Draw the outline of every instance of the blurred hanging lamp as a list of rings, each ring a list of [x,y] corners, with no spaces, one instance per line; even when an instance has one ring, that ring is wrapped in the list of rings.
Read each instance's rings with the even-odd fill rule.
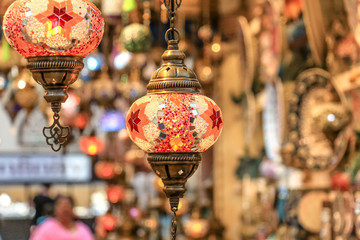
[[[70,133],[70,128],[61,126],[59,119],[59,114],[61,107],[61,103],[65,102],[68,96],[67,91],[68,86],[77,80],[79,72],[84,67],[83,58],[95,49],[99,44],[102,38],[104,22],[100,12],[94,5],[87,0],[16,0],[8,9],[4,16],[4,20],[3,29],[9,44],[28,60],[28,67],[32,73],[35,80],[44,87],[45,91],[44,98],[49,102],[54,113],[53,117],[54,121],[52,125],[43,129],[43,133],[47,142],[54,151],[59,151],[66,142]]]
[[[178,47],[180,36],[179,32],[174,28],[175,12],[181,5],[181,0],[165,0],[164,3],[169,12],[170,24],[170,29],[166,32],[165,37],[168,42],[168,48],[163,55],[163,64],[153,75],[147,87],[148,91],[147,95],[137,100],[131,107],[127,116],[127,129],[132,140],[143,150],[149,153],[148,160],[153,170],[163,181],[165,194],[170,200],[171,209],[174,214],[172,224],[172,240],[176,239],[176,213],[178,209],[179,199],[183,197],[186,181],[196,170],[201,160],[200,153],[211,147],[220,135],[223,124],[222,115],[220,109],[213,100],[198,93],[201,86],[194,73],[184,65],[185,55]]]
[[[123,28],[119,39],[123,47],[128,51],[132,53],[142,53],[147,52],[150,50],[152,43],[152,36],[150,30],[150,22],[151,16],[150,1],[144,0],[143,3],[144,14],[143,15],[143,24],[136,22],[139,20],[135,20],[135,22],[128,25]],[[124,10],[126,5],[130,5],[135,0],[125,0],[124,5]],[[134,11],[136,8],[136,2],[133,9]]]
[[[82,137],[80,140],[80,147],[81,151],[89,155],[93,156],[97,155],[103,151],[105,147],[105,143],[99,138],[95,136],[90,136],[88,137]]]

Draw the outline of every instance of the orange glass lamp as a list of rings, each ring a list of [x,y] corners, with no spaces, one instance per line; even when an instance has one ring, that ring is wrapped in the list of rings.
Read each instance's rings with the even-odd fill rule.
[[[82,137],[80,140],[80,147],[81,151],[89,155],[93,156],[97,155],[103,151],[105,147],[105,146],[104,142],[100,139],[94,136],[89,136],[91,137]]]
[[[137,100],[131,107],[127,116],[127,127],[129,135],[133,142],[148,154],[148,160],[153,170],[163,181],[165,194],[170,200],[171,209],[174,214],[172,230],[172,239],[176,239],[176,213],[180,199],[186,191],[185,184],[187,180],[196,170],[201,160],[200,153],[205,151],[215,143],[221,132],[223,124],[223,119],[220,109],[213,100],[204,96],[199,93],[201,86],[194,72],[184,65],[185,56],[183,52],[179,50],[178,45],[180,39],[179,32],[174,28],[175,12],[182,1],[166,0],[164,2],[169,12],[170,20],[170,28],[166,33],[166,38],[168,42],[168,48],[163,55],[163,64],[153,75],[147,87],[148,91],[147,95]]]
[[[67,91],[68,86],[77,80],[79,73],[83,67],[83,58],[95,49],[99,44],[103,36],[104,22],[100,12],[93,4],[86,0],[17,0],[8,8],[4,16],[3,29],[9,44],[28,60],[28,67],[31,71],[35,80],[44,87],[45,91],[44,98],[49,102],[54,113],[54,122],[50,127],[46,127],[43,132],[46,138],[47,143],[51,146],[54,151],[59,151],[64,143],[65,144],[70,133],[70,128],[61,126],[59,119],[59,114],[61,107],[61,103],[65,102],[68,96]]]

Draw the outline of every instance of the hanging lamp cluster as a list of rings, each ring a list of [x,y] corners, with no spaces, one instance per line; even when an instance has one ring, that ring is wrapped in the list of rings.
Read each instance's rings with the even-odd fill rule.
[[[201,86],[194,72],[184,65],[185,55],[178,47],[180,39],[180,34],[174,27],[176,11],[181,6],[181,0],[163,0],[169,14],[170,26],[165,35],[169,46],[162,56],[163,64],[159,69],[155,71],[147,87],[147,95],[137,100],[131,107],[128,113],[126,122],[128,131],[131,138],[141,149],[148,153],[148,160],[153,170],[162,180],[164,184],[164,192],[169,199],[173,216],[171,233],[172,239],[176,239],[176,212],[178,211],[179,199],[183,197],[186,190],[185,185],[188,178],[192,176],[198,167],[201,160],[200,152],[203,152],[212,146],[218,138],[222,130],[223,120],[220,109],[213,100],[200,94]]]
[[[17,0],[9,7],[4,16],[3,30],[6,38],[10,45],[28,60],[28,68],[32,73],[34,78],[45,90],[44,98],[49,102],[54,113],[53,117],[54,121],[52,125],[43,129],[43,133],[47,142],[54,151],[59,151],[66,142],[70,134],[70,128],[61,125],[59,113],[61,108],[61,103],[64,103],[68,97],[67,90],[69,86],[77,80],[79,73],[84,66],[82,59],[95,49],[101,41],[103,35],[104,23],[101,13],[93,4],[86,0]]]

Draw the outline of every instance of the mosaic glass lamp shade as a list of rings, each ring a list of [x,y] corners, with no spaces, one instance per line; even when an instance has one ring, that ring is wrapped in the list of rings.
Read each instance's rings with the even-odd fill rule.
[[[17,0],[8,9],[5,14],[3,28],[6,38],[12,47],[25,57],[57,55],[78,56],[84,57],[94,50],[99,44],[103,35],[103,29],[104,23],[100,12],[91,2],[84,0]]]
[[[221,132],[223,122],[221,112],[219,108],[214,101],[209,98],[199,94],[187,93],[165,93],[161,94],[149,94],[138,100],[133,104],[127,117],[127,124],[130,136],[134,143],[138,145],[143,150],[147,152],[203,152],[213,145],[218,138]]]

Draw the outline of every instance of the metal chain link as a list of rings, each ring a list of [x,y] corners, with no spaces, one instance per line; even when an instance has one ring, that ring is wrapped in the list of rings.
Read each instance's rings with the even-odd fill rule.
[[[182,2],[182,0],[163,0],[164,4],[167,9],[169,14],[168,14],[170,26],[170,29],[168,30],[171,34],[172,35],[172,39],[175,40],[176,34],[175,32],[178,31],[175,29],[176,11],[180,6]],[[178,41],[181,39],[177,39]]]
[[[175,207],[173,210],[172,208],[173,214],[172,220],[171,233],[171,240],[176,240],[177,226],[176,213],[177,209]]]
[[[165,0],[163,1],[166,8],[168,9],[169,13],[174,12],[179,8],[182,2],[182,0]]]

